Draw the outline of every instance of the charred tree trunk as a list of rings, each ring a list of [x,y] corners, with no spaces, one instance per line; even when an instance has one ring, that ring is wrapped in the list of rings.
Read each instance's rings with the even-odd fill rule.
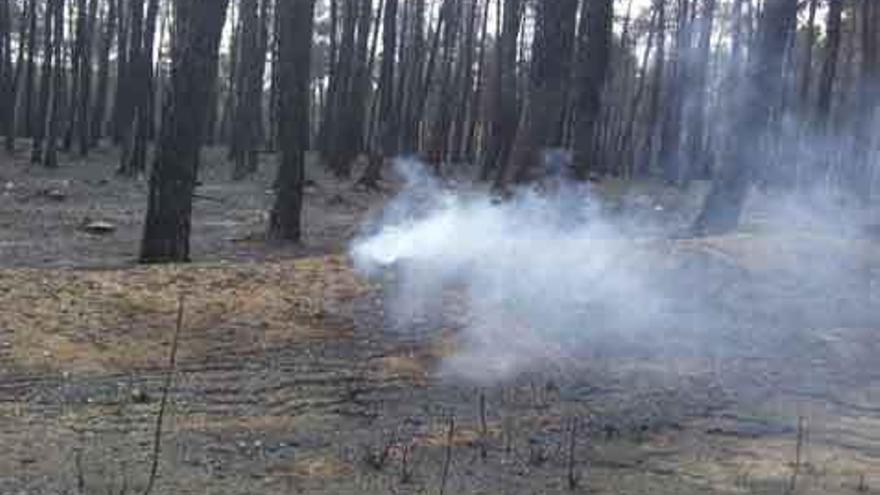
[[[70,109],[64,131],[63,148],[65,152],[70,152],[77,127],[78,112],[81,107],[79,100],[82,81],[81,74],[86,50],[88,45],[86,43],[88,15],[87,10],[87,0],[76,0],[76,11],[75,34],[71,55],[71,74]]]
[[[744,203],[755,173],[769,162],[763,150],[774,108],[778,104],[783,85],[782,74],[785,49],[789,34],[797,21],[798,0],[767,0],[759,25],[754,52],[749,64],[748,75],[744,80],[743,103],[736,117],[736,123],[732,131],[737,137],[736,145],[730,150],[723,166],[716,177],[702,210],[695,223],[694,230],[697,235],[713,235],[726,233],[737,228]]]
[[[462,146],[462,153],[467,160],[479,163],[482,154],[478,152],[477,135],[479,131],[479,144],[481,148],[484,142],[486,124],[484,114],[483,96],[485,91],[487,70],[486,69],[488,37],[489,16],[492,0],[485,0],[482,17],[482,23],[478,48],[479,52],[475,79],[476,87],[472,94],[467,117],[464,139]]]
[[[7,152],[12,153],[15,151],[16,139],[20,133],[19,118],[19,95],[21,91],[22,83],[22,79],[25,69],[25,54],[26,52],[25,43],[30,44],[30,40],[28,37],[28,9],[22,6],[19,22],[19,43],[14,72],[9,90],[8,99],[11,105],[10,110],[7,114],[6,127],[6,138],[5,147]],[[28,95],[32,88],[24,88]]]
[[[379,84],[378,123],[378,135],[380,152],[373,154],[363,176],[360,180],[361,184],[369,188],[376,188],[381,177],[382,166],[386,158],[390,158],[397,154],[398,131],[397,114],[395,110],[395,71],[397,40],[397,30],[398,0],[386,0],[383,24],[383,45]]]
[[[159,5],[157,0],[148,0],[145,18],[142,0],[134,0],[132,16],[132,35],[130,41],[129,69],[127,83],[130,87],[125,104],[125,109],[122,115],[124,131],[123,148],[119,171],[121,175],[133,177],[144,173],[146,169],[147,151],[147,139],[151,132],[151,110],[153,87],[153,54]]]
[[[536,4],[536,29],[532,50],[533,56],[529,79],[529,91],[511,154],[507,164],[501,168],[495,183],[496,188],[504,190],[511,178],[519,183],[539,178],[551,171],[547,169],[543,154],[546,149],[562,147],[567,85],[571,76],[571,64],[577,28],[576,22],[578,5],[577,0],[561,0],[552,2]],[[593,6],[608,2],[589,2]]]
[[[453,101],[456,93],[452,82],[455,78],[453,73],[458,31],[458,17],[460,0],[444,0],[441,7],[441,18],[435,35],[439,36],[442,32],[442,47],[438,48],[442,51],[442,59],[440,63],[440,74],[436,77],[438,86],[439,102],[436,117],[431,128],[430,141],[428,145],[428,161],[434,164],[439,175],[441,165],[445,158],[454,109]],[[428,89],[434,74],[428,72],[426,81],[428,84],[424,90],[421,97],[423,101],[429,97]]]
[[[682,119],[684,112],[685,93],[690,90],[689,83],[691,67],[691,58],[693,54],[691,47],[691,35],[692,23],[690,17],[690,0],[678,0],[677,25],[675,47],[671,57],[662,112],[662,126],[659,159],[666,182],[670,184],[679,184],[682,177]]]
[[[0,98],[3,98],[0,102],[0,116],[6,141],[6,149],[14,149],[16,104],[15,85],[17,76],[12,57],[12,9],[10,5],[10,0],[1,0],[0,5]]]
[[[464,145],[468,119],[474,91],[474,61],[476,54],[476,46],[477,27],[479,12],[479,0],[469,0],[462,3],[462,16],[465,20],[464,33],[459,45],[455,84],[454,112],[451,127],[451,134],[448,140],[447,150],[448,160],[452,162],[461,162],[465,154]]]
[[[106,120],[107,96],[109,88],[110,56],[114,38],[116,34],[117,19],[118,13],[116,0],[109,0],[107,10],[103,25],[103,30],[100,43],[97,78],[97,85],[91,119],[91,137],[92,145],[97,145],[104,134]]]
[[[848,173],[851,185],[858,199],[867,205],[871,197],[873,172],[872,165],[873,140],[878,108],[880,107],[880,48],[880,3],[866,0],[861,3],[861,27],[862,61],[860,77],[857,85],[859,104],[857,111],[854,132],[855,159],[852,168]]]
[[[809,108],[811,82],[812,78],[813,55],[816,36],[816,27],[815,22],[819,0],[809,0],[809,10],[806,28],[806,36],[804,50],[804,57],[799,84],[799,99],[801,106],[805,109]]]
[[[53,36],[53,22],[57,0],[47,0],[44,16],[43,28],[42,61],[40,73],[40,85],[37,106],[37,112],[34,118],[34,131],[32,143],[31,162],[35,164],[41,163],[43,155],[43,148],[47,126],[47,117],[49,113],[50,94],[50,86],[52,82]]]
[[[255,173],[257,169],[260,116],[259,109],[261,105],[263,80],[265,61],[265,52],[262,48],[258,0],[242,0],[240,7],[239,49],[240,55],[236,88],[236,108],[232,118],[231,153],[234,164],[233,180],[241,180]]]
[[[507,162],[514,137],[518,120],[517,87],[517,50],[522,14],[522,0],[499,0],[499,6],[504,2],[502,29],[497,45],[495,72],[492,79],[493,83],[490,94],[492,99],[492,120],[490,126],[486,151],[481,169],[481,180],[486,180],[499,169],[502,164]]]
[[[52,63],[51,68],[51,90],[48,98],[46,116],[45,114],[46,138],[42,159],[43,166],[47,168],[58,168],[57,156],[61,109],[63,104],[64,76],[63,44],[64,40],[64,0],[52,0],[52,11],[53,15],[51,35],[47,32],[46,36],[51,36],[51,48],[46,54],[51,54]]]
[[[151,172],[146,219],[139,260],[146,263],[188,261],[190,257],[190,236],[193,193],[195,188],[200,150],[205,134],[205,123],[212,93],[211,84],[217,73],[218,51],[229,0],[176,0],[173,64],[169,107],[162,128],[155,162]]]
[[[829,0],[828,12],[826,21],[827,41],[826,55],[823,65],[819,83],[817,106],[817,120],[823,131],[827,131],[831,115],[834,85],[836,79],[841,40],[841,21],[843,5],[843,0]]]
[[[420,121],[422,116],[418,106],[422,104],[418,99],[421,92],[422,82],[422,76],[424,69],[426,43],[424,28],[426,6],[424,0],[414,0],[408,8],[409,12],[407,27],[409,47],[407,51],[404,82],[401,86],[403,94],[401,98],[402,106],[401,110],[402,118],[401,132],[399,149],[406,154],[412,154],[417,152],[419,147]]]
[[[28,17],[28,33],[26,53],[27,58],[26,62],[26,69],[24,83],[24,134],[28,137],[34,138],[36,130],[34,111],[34,97],[37,92],[36,77],[37,22],[36,0],[29,0],[27,5]]]
[[[116,79],[115,95],[114,95],[112,136],[115,144],[121,143],[123,138],[122,125],[124,110],[127,104],[128,93],[130,89],[128,82],[129,62],[129,36],[131,28],[129,20],[130,2],[140,2],[144,0],[117,0],[117,15],[118,21],[117,44]]]
[[[353,158],[349,150],[352,143],[341,142],[350,122],[345,122],[345,112],[351,110],[346,106],[350,103],[354,88],[358,61],[356,55],[358,44],[357,32],[361,0],[351,0],[343,3],[342,34],[337,61],[331,77],[322,131],[323,140],[321,150],[331,170],[339,177],[347,177],[350,171],[349,167]]]
[[[574,141],[574,160],[577,176],[582,180],[588,178],[591,169],[602,168],[598,162],[600,155],[596,146],[596,126],[602,107],[600,99],[610,63],[610,54],[612,38],[613,0],[601,0],[599,1],[587,1],[583,8],[580,38],[583,44],[579,52],[577,85],[579,89],[576,100],[576,107]]]
[[[281,161],[277,181],[278,189],[269,224],[269,237],[274,240],[297,242],[302,239],[302,227],[301,216],[303,204],[303,190],[305,171],[305,155],[309,141],[309,119],[310,77],[314,0],[287,0],[279,3],[280,27],[280,85],[279,112],[281,124]]]
[[[654,5],[657,18],[656,22],[657,48],[651,85],[650,101],[647,118],[647,138],[646,155],[643,159],[639,168],[642,176],[648,172],[656,162],[661,142],[662,118],[662,97],[666,71],[666,0],[655,0]]]
[[[704,0],[702,16],[699,26],[699,35],[692,67],[692,76],[689,81],[691,86],[686,104],[686,114],[688,127],[686,144],[687,168],[684,179],[692,179],[709,178],[711,174],[711,162],[707,154],[705,142],[706,136],[706,120],[709,73],[709,68],[711,64],[711,37],[713,32],[716,0]]]

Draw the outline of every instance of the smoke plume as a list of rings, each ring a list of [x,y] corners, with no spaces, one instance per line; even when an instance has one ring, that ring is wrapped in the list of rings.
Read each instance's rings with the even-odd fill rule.
[[[756,217],[766,232],[723,239],[671,240],[668,227],[660,221],[661,206],[625,198],[628,208],[619,214],[589,186],[555,177],[540,186],[520,189],[510,198],[500,202],[484,191],[443,186],[415,162],[399,161],[397,169],[407,185],[351,248],[357,270],[385,284],[389,332],[432,332],[448,326],[458,329],[458,351],[444,362],[444,372],[479,383],[507,380],[522,372],[625,347],[652,354],[732,356],[775,345],[811,325],[840,323],[841,315],[855,316],[863,289],[857,282],[863,266],[840,245],[828,240],[829,225],[841,225],[840,217],[807,209],[802,201],[792,199],[762,204]],[[819,266],[808,266],[818,256],[827,261]],[[785,225],[799,233],[781,235]]]

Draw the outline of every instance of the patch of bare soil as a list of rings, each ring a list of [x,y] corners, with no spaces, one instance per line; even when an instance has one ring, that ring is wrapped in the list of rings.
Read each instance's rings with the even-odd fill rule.
[[[135,256],[143,205],[144,183],[113,178],[112,156],[105,155],[93,163],[71,163],[54,173],[6,163],[1,170],[0,222],[0,346],[0,493],[141,493],[145,488],[179,296],[184,297],[185,319],[161,445],[157,494],[419,493],[558,493],[687,494],[696,493],[823,494],[880,493],[880,346],[873,320],[862,318],[780,334],[756,331],[730,355],[645,353],[640,347],[597,349],[575,362],[555,363],[502,384],[481,388],[450,381],[438,373],[438,365],[460,345],[454,323],[415,322],[423,332],[388,333],[382,289],[356,276],[341,251],[363,214],[384,198],[352,190],[316,173],[309,207],[310,241],[308,248],[266,248],[255,236],[263,227],[270,173],[236,185],[223,180],[228,172],[206,160],[206,176],[197,207],[194,257],[201,262],[186,266],[126,267]],[[736,298],[752,297],[759,317],[762,299],[786,297],[791,272],[813,254],[778,248],[779,240],[747,236],[652,245],[670,252],[670,259],[721,274],[717,286],[701,288],[720,306],[741,307]],[[800,300],[791,302],[807,321],[824,323],[827,291],[798,286]],[[82,233],[85,218],[114,224],[110,234]],[[770,293],[750,293],[735,283],[758,279]],[[844,313],[874,300],[833,302]],[[862,250],[873,260],[875,247],[853,243],[845,248]]]

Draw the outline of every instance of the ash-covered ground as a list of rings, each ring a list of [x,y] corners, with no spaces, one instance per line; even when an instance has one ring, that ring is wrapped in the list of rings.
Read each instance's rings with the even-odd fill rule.
[[[383,209],[392,195],[371,194],[313,172],[306,217],[310,234],[305,248],[269,248],[259,238],[269,200],[270,169],[253,182],[228,183],[225,169],[206,160],[207,172],[197,200],[194,265],[142,268],[133,266],[144,200],[144,183],[113,178],[112,156],[86,163],[69,162],[53,174],[5,162],[0,169],[4,191],[0,196],[0,433],[0,493],[136,493],[145,489],[179,295],[184,294],[185,319],[161,442],[156,493],[430,493],[558,493],[873,493],[880,484],[880,368],[874,276],[880,249],[855,226],[863,221],[837,217],[835,207],[805,208],[802,203],[755,204],[741,233],[716,239],[674,239],[664,235],[685,225],[699,196],[647,185],[624,194],[608,183],[594,194],[602,231],[555,225],[540,216],[543,237],[529,236],[515,216],[509,233],[482,229],[480,198],[421,210],[403,222]],[[420,235],[409,253],[370,267],[347,256],[351,241],[375,239],[389,226],[404,237],[439,212],[452,226],[429,243]],[[111,222],[114,231],[98,235],[82,230],[86,219]],[[458,255],[452,270],[446,256]]]

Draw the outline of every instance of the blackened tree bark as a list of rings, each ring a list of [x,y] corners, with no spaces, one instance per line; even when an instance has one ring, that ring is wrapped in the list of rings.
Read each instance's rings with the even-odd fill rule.
[[[485,127],[485,121],[483,109],[483,97],[486,85],[487,66],[488,30],[491,4],[493,0],[485,0],[480,37],[476,78],[476,87],[472,94],[465,131],[464,141],[462,145],[462,152],[467,159],[479,161],[480,156],[477,152],[477,133],[479,124],[481,132]],[[482,144],[482,138],[479,143]]]
[[[340,73],[345,75],[343,90],[337,95],[334,132],[330,134],[334,137],[328,155],[330,167],[339,177],[348,178],[351,173],[351,166],[363,148],[367,95],[367,87],[369,83],[368,60],[370,24],[372,9],[372,0],[351,0],[351,4],[358,4],[356,8],[356,34],[353,52],[348,60],[348,68]]]
[[[383,24],[383,45],[379,84],[378,129],[380,152],[372,155],[360,183],[369,188],[376,188],[381,177],[382,166],[386,158],[393,157],[397,152],[397,113],[394,108],[395,102],[395,71],[397,40],[397,30],[398,0],[386,0]]]
[[[109,0],[107,10],[103,23],[103,30],[100,43],[98,63],[97,84],[92,115],[90,121],[91,126],[90,130],[92,145],[97,145],[104,132],[106,120],[107,96],[109,88],[110,56],[114,38],[116,34],[117,18],[117,4],[116,0]]]
[[[309,141],[310,73],[314,7],[314,0],[286,0],[279,3],[280,27],[280,99],[280,125],[281,161],[277,183],[278,189],[269,224],[269,238],[273,240],[299,242],[302,238],[302,223],[303,189],[305,170],[305,155]]]
[[[836,78],[841,41],[841,22],[843,6],[843,0],[829,0],[826,24],[827,36],[827,42],[826,53],[819,82],[817,105],[817,117],[818,123],[823,129],[827,129],[831,115],[834,85]]]
[[[577,176],[582,180],[588,178],[590,170],[599,167],[599,155],[596,143],[597,124],[602,109],[601,96],[610,64],[610,54],[612,38],[613,0],[588,0],[583,6],[581,24],[582,32],[579,37],[582,43],[579,53],[577,72],[577,85],[579,89],[576,99],[576,105],[574,139],[574,161]]]
[[[789,34],[797,21],[798,0],[767,0],[759,23],[756,42],[748,70],[748,77],[744,78],[743,101],[737,116],[733,131],[738,140],[728,154],[723,166],[715,178],[702,210],[695,222],[693,230],[698,235],[714,235],[726,233],[735,229],[738,225],[741,212],[756,171],[769,162],[763,150],[762,142],[766,139],[774,108],[778,106],[783,86],[783,65],[785,49]]]
[[[711,40],[715,18],[716,0],[703,0],[702,15],[699,25],[699,32],[695,55],[691,69],[690,88],[686,102],[686,114],[688,130],[685,150],[688,158],[686,162],[687,170],[684,179],[710,178],[711,166],[710,159],[706,152],[705,140],[706,136],[706,120],[709,73],[711,50]]]
[[[469,0],[463,3],[462,9],[467,11],[467,15],[463,40],[460,45],[456,82],[456,88],[457,98],[454,106],[455,112],[452,127],[452,132],[449,142],[450,148],[447,153],[451,158],[451,162],[459,162],[465,157],[465,137],[468,127],[467,120],[470,113],[470,108],[473,101],[472,96],[474,92],[474,61],[476,54],[476,41],[479,12],[479,0]]]
[[[861,4],[861,28],[862,64],[860,76],[857,84],[859,107],[856,114],[854,133],[855,157],[852,170],[848,171],[850,182],[857,198],[865,204],[871,197],[872,171],[871,153],[878,108],[880,107],[880,48],[880,3],[865,0]]]
[[[436,79],[438,88],[438,99],[440,103],[431,129],[430,140],[428,144],[428,161],[435,164],[437,171],[440,172],[440,166],[446,157],[446,150],[448,143],[450,129],[454,113],[454,100],[457,92],[452,82],[454,78],[453,73],[459,25],[459,0],[444,0],[441,7],[441,14],[442,26],[438,26],[435,36],[442,34],[442,58],[439,65],[439,74],[435,77],[430,72],[427,76],[428,81]],[[428,93],[427,88],[422,95],[423,100],[427,99]]]
[[[144,0],[117,0],[117,16],[118,20],[117,41],[116,79],[113,108],[112,135],[115,144],[121,143],[123,138],[123,121],[127,112],[129,87],[128,81],[129,65],[129,40],[131,28],[129,14],[132,2],[140,2]]]
[[[11,135],[13,140],[15,133],[14,122],[15,108],[16,104],[14,92],[16,74],[12,58],[12,38],[11,34],[12,28],[12,9],[10,5],[10,0],[1,0],[0,5],[0,98],[3,98],[0,102],[0,119],[2,119],[3,130],[8,142]]]
[[[143,173],[146,168],[148,139],[154,135],[153,109],[155,92],[153,57],[158,13],[159,9],[159,0],[149,0],[146,16],[145,29],[136,69],[137,78],[134,105],[134,129],[131,142],[126,144],[131,147],[128,168],[138,174]]]
[[[342,28],[336,63],[332,70],[326,102],[321,132],[320,150],[330,169],[338,176],[344,177],[348,174],[351,157],[347,149],[340,149],[339,146],[349,147],[349,143],[343,143],[344,128],[348,127],[344,114],[350,110],[351,93],[354,88],[356,65],[358,14],[361,0],[351,0],[342,3]]]
[[[799,98],[801,106],[805,109],[809,107],[810,92],[812,77],[813,55],[816,36],[816,18],[819,0],[809,0],[809,8],[806,28],[806,37],[804,43],[804,56],[799,83]]]
[[[492,100],[492,115],[485,154],[481,169],[481,180],[487,180],[501,165],[507,161],[516,130],[516,124],[518,119],[517,90],[517,48],[522,16],[522,0],[504,0],[502,30],[497,45],[495,65],[495,73],[492,78],[493,86],[490,93]]]
[[[424,151],[424,141],[421,130],[423,124],[427,123],[426,115],[427,103],[432,87],[438,78],[435,72],[438,58],[440,53],[442,34],[448,24],[447,19],[451,10],[449,6],[455,0],[443,0],[436,24],[432,30],[431,40],[426,63],[424,67],[424,72],[416,77],[417,83],[411,92],[412,103],[409,107],[409,117],[414,132],[411,136],[410,149],[414,151]]]
[[[74,138],[77,140],[79,153],[82,157],[87,155],[91,144],[89,118],[92,78],[92,40],[96,22],[98,0],[80,0],[77,4],[78,13],[77,20],[77,37],[75,42],[73,70],[71,74],[74,89],[71,94],[70,110],[64,146],[68,152],[72,147]]]
[[[151,62],[153,54],[146,54],[146,43],[153,43],[148,28],[145,24],[144,10],[145,0],[131,0],[129,16],[130,28],[130,36],[128,42],[129,52],[127,56],[128,61],[124,78],[120,83],[125,86],[119,114],[119,119],[116,125],[119,129],[122,147],[122,152],[117,172],[122,176],[134,177],[145,170],[144,162],[136,151],[136,144],[138,131],[139,115],[144,106],[143,100],[147,98],[149,85],[148,80],[152,67]],[[151,4],[156,1],[151,0]]]
[[[639,172],[644,174],[650,171],[658,156],[661,143],[662,119],[662,96],[666,71],[666,0],[655,0],[654,5],[656,16],[656,31],[657,43],[651,89],[647,120],[648,135],[646,155],[642,161]]]
[[[52,29],[56,0],[47,0],[44,15],[43,29],[42,58],[40,73],[40,82],[36,113],[33,119],[33,134],[31,156],[31,162],[35,164],[41,163],[43,152],[50,95],[50,87],[52,80],[52,62],[53,56]]]
[[[32,138],[35,134],[34,101],[34,96],[37,90],[36,79],[37,22],[36,0],[29,0],[27,6],[28,30],[26,54],[27,54],[24,88],[25,93],[24,98],[24,135]]]
[[[231,153],[234,164],[233,180],[242,180],[257,171],[257,149],[259,134],[259,109],[262,97],[263,71],[265,64],[265,52],[261,52],[261,41],[259,7],[257,0],[242,0],[239,9],[239,48],[240,54],[237,74],[235,108],[233,118],[231,141]]]
[[[12,74],[12,78],[6,97],[11,105],[7,113],[5,123],[6,133],[5,148],[7,152],[11,153],[15,151],[15,147],[16,139],[21,132],[18,125],[19,107],[19,96],[22,85],[22,76],[25,70],[25,54],[26,52],[25,43],[30,43],[28,36],[28,9],[22,5],[19,21],[19,42],[14,71],[13,72],[11,66],[9,69]],[[25,88],[26,91],[31,92],[30,88]]]
[[[576,23],[578,4],[577,0],[559,0],[536,4],[536,30],[533,43],[533,57],[529,80],[529,93],[508,164],[500,169],[495,184],[496,188],[504,189],[513,173],[515,182],[523,182],[538,178],[547,171],[541,168],[543,164],[543,150],[562,147],[566,96],[571,74],[571,64],[577,27]]]
[[[84,64],[84,59],[88,45],[86,40],[88,19],[87,0],[76,0],[75,36],[72,40],[73,44],[71,56],[71,71],[70,110],[67,115],[67,121],[64,130],[63,150],[68,153],[72,148],[74,134],[79,127],[77,120],[80,107],[79,100],[82,82],[81,74]]]
[[[690,13],[691,5],[691,0],[677,0],[678,7],[675,48],[671,53],[671,59],[669,63],[664,101],[662,109],[662,124],[659,157],[660,164],[663,170],[664,178],[669,184],[678,184],[682,177],[682,134],[685,93],[691,89],[689,82],[692,68],[692,58],[694,54],[691,47],[691,40],[692,22]]]
[[[63,55],[65,4],[64,0],[52,0],[52,33],[45,36],[51,36],[51,50],[46,51],[51,54],[52,61],[51,70],[51,90],[48,100],[45,118],[46,134],[46,140],[43,151],[42,160],[43,166],[47,168],[57,168],[58,164],[57,154],[58,150],[58,140],[60,129],[60,119],[63,102],[64,82],[64,64]]]
[[[161,131],[156,158],[151,172],[148,205],[140,254],[141,263],[186,262],[190,257],[190,237],[193,194],[196,182],[198,160],[205,133],[205,123],[212,93],[211,84],[217,73],[218,51],[229,0],[176,0],[174,43],[172,66],[170,100]]]
[[[278,146],[278,128],[279,124],[278,107],[278,97],[280,93],[279,82],[280,81],[279,70],[280,16],[278,14],[278,7],[276,3],[272,19],[272,39],[270,45],[271,73],[270,92],[268,102],[268,109],[269,113],[268,146],[274,152]],[[332,47],[335,43],[331,37],[331,45]],[[331,4],[334,5],[336,0],[331,0]]]
[[[406,154],[416,153],[419,147],[420,127],[421,114],[419,108],[422,102],[418,101],[422,85],[422,75],[424,71],[426,54],[425,23],[426,5],[424,0],[415,0],[407,3],[408,18],[406,24],[408,48],[402,71],[401,98],[401,128],[399,149]]]

